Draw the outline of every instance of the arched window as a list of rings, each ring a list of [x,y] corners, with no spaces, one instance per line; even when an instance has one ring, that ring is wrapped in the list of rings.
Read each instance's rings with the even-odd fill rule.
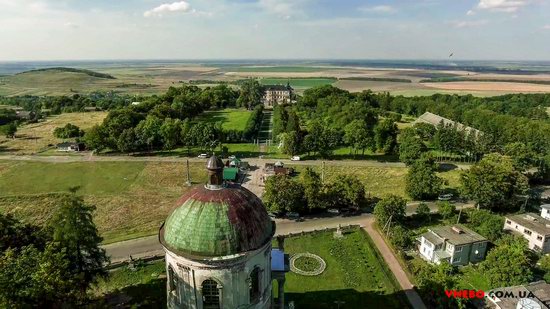
[[[202,283],[203,309],[220,309],[220,293],[217,281],[211,279],[207,279]]]
[[[169,291],[171,292],[176,290],[177,286],[177,277],[176,279],[175,273],[171,265],[168,268],[168,273]]]
[[[261,295],[261,288],[260,284],[261,280],[260,279],[261,271],[259,267],[255,267],[251,273],[250,272],[249,283],[249,289],[250,303],[256,303],[259,299]]]

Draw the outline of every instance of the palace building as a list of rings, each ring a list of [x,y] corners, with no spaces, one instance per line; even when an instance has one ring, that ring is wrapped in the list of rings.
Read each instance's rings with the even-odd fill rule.
[[[223,178],[224,163],[213,155],[207,163],[209,178],[207,185],[196,187],[181,197],[178,202],[179,207],[174,210],[160,229],[159,239],[165,251],[167,274],[167,308],[222,309],[252,308],[256,309],[277,308],[284,308],[284,275],[288,270],[288,257],[281,249],[272,249],[272,241],[275,230],[275,223],[270,219],[262,202],[256,195],[239,185],[224,183]],[[277,280],[279,295],[276,303],[272,296],[272,281]]]
[[[288,82],[287,85],[266,85],[263,99],[263,103],[265,108],[272,108],[276,105],[274,104],[292,103],[292,97],[294,89],[290,85]]]

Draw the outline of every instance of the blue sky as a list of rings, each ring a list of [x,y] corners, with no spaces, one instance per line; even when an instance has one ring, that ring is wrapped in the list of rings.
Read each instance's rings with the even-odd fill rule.
[[[444,59],[453,51],[457,59],[533,60],[550,60],[550,0],[411,0],[407,1],[323,0],[118,0],[0,0],[0,60],[131,59],[238,59],[242,58],[321,59]]]

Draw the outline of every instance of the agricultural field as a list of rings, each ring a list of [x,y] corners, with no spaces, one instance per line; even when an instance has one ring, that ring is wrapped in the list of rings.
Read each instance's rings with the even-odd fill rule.
[[[252,113],[253,112],[245,109],[225,109],[218,111],[209,111],[205,112],[198,117],[197,120],[202,122],[215,123],[221,123],[224,130],[229,130],[244,131],[247,123]]]
[[[176,207],[175,202],[179,196],[189,189],[185,184],[186,178],[185,165],[181,163],[165,162],[90,162],[56,163],[0,161],[0,211],[13,214],[22,219],[31,222],[44,223],[49,217],[61,194],[73,187],[78,189],[77,193],[83,196],[84,201],[98,207],[93,218],[106,243],[134,238],[154,234],[171,211]],[[190,166],[191,179],[195,183],[201,183],[207,180],[203,162],[192,162]]]
[[[222,70],[229,72],[257,72],[264,73],[262,72],[271,73],[308,73],[325,71],[330,69],[325,67],[303,66],[238,66],[236,67],[222,67]]]
[[[408,198],[405,192],[405,178],[409,168],[403,167],[377,167],[355,166],[351,168],[348,166],[339,166],[326,164],[324,173],[326,181],[330,182],[340,175],[351,175],[357,177],[365,186],[365,190],[368,196],[384,197],[390,194],[395,194],[403,197]],[[452,188],[456,188],[459,186],[460,174],[460,170],[450,170],[452,171],[440,172],[439,175],[449,183],[445,187]],[[295,165],[295,169],[299,172],[305,170],[306,166]],[[319,166],[311,166],[316,172],[321,173],[323,167]]]
[[[21,154],[35,154],[51,148],[49,145],[55,145],[64,141],[53,136],[53,131],[58,127],[62,127],[69,123],[73,124],[84,130],[88,129],[97,124],[100,124],[107,115],[107,112],[89,112],[85,113],[65,113],[49,117],[44,120],[37,123],[27,124],[18,128],[15,139],[9,139],[4,136],[0,136],[0,153]]]
[[[331,85],[338,81],[334,78],[294,78],[290,79],[278,78],[263,78],[258,81],[264,85],[279,85],[277,84],[286,85],[288,82],[294,89],[305,89],[320,86],[327,85]]]
[[[296,308],[335,308],[334,301],[344,301],[346,308],[361,308],[367,303],[374,308],[407,308],[407,304],[399,290],[399,286],[395,279],[367,234],[361,230],[355,230],[348,233],[341,239],[334,239],[332,232],[313,234],[285,239],[285,252],[291,254],[310,252],[319,256],[326,262],[326,270],[319,276],[308,277],[292,273],[287,273],[285,289],[287,300],[295,302]]]

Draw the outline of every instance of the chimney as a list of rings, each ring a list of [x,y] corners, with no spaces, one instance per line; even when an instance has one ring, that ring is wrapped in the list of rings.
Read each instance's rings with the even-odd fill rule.
[[[464,231],[460,228],[456,226],[453,226],[452,229],[455,233],[460,234],[464,233]]]

